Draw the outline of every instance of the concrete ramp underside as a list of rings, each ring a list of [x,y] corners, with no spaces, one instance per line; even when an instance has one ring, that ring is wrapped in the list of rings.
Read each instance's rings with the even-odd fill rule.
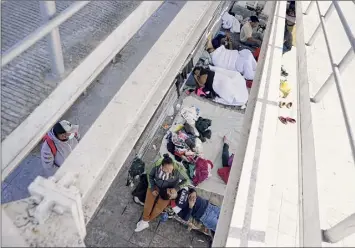
[[[45,80],[46,75],[50,72],[50,59],[48,55],[47,48],[46,39],[44,38],[3,68],[1,70],[1,121],[2,125],[1,130],[2,141],[56,88],[57,83]],[[92,1],[67,21],[59,27],[62,42],[62,46],[66,73],[70,72],[106,38],[141,2],[137,1]],[[6,1],[1,4],[1,54],[23,39],[42,24],[39,6],[39,1]],[[56,4],[58,14],[76,1],[57,1]]]

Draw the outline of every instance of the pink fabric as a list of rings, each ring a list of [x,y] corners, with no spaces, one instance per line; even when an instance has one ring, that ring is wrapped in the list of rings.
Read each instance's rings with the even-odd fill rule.
[[[225,167],[218,169],[217,173],[226,184],[228,183],[228,181],[230,173],[231,167]]]
[[[213,166],[213,163],[209,160],[204,159],[200,157],[199,156],[195,162],[195,175],[193,179],[193,184],[196,186],[205,180],[209,177],[209,167],[208,169],[209,165],[212,170]]]
[[[204,93],[203,88],[198,88],[196,94],[199,96],[206,96],[205,91]]]

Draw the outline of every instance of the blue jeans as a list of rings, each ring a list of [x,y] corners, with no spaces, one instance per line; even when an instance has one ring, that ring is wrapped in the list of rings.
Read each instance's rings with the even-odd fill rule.
[[[217,223],[219,218],[220,211],[220,207],[213,205],[209,203],[205,211],[205,212],[200,219],[200,220],[205,227],[215,232],[216,230]]]

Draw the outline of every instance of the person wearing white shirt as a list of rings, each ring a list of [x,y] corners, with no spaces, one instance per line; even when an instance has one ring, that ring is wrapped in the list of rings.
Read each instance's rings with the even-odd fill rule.
[[[253,33],[253,29],[257,27],[259,23],[259,19],[255,16],[251,16],[249,20],[249,21],[246,22],[241,29],[240,36],[240,40],[242,44],[252,47],[260,47],[262,42],[262,37],[260,33],[254,32]]]

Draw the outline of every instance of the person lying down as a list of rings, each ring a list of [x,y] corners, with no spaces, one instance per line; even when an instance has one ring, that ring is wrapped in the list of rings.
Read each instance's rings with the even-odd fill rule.
[[[188,221],[192,216],[196,221],[200,221],[206,228],[211,230],[215,232],[219,217],[220,213],[220,207],[213,205],[209,201],[198,196],[196,192],[193,188],[188,189],[187,187],[182,189],[176,194],[169,189],[167,189],[161,192],[161,196],[163,199],[167,199],[171,200],[171,205],[174,212],[181,218],[185,221]]]
[[[228,44],[228,39],[225,35],[219,34],[212,41],[208,41],[206,48],[209,53],[210,53],[213,65],[219,67],[229,70],[236,71],[242,74],[246,80],[254,80],[257,63],[251,51],[247,49],[244,49],[240,51],[236,50],[232,50],[226,49],[225,45]]]
[[[210,65],[209,68],[197,67],[193,70],[195,80],[198,88],[202,90],[206,97],[211,98],[216,102],[226,105],[235,106],[240,106],[244,107],[248,100],[248,91],[246,86],[246,82],[239,72],[235,71],[227,70]]]

